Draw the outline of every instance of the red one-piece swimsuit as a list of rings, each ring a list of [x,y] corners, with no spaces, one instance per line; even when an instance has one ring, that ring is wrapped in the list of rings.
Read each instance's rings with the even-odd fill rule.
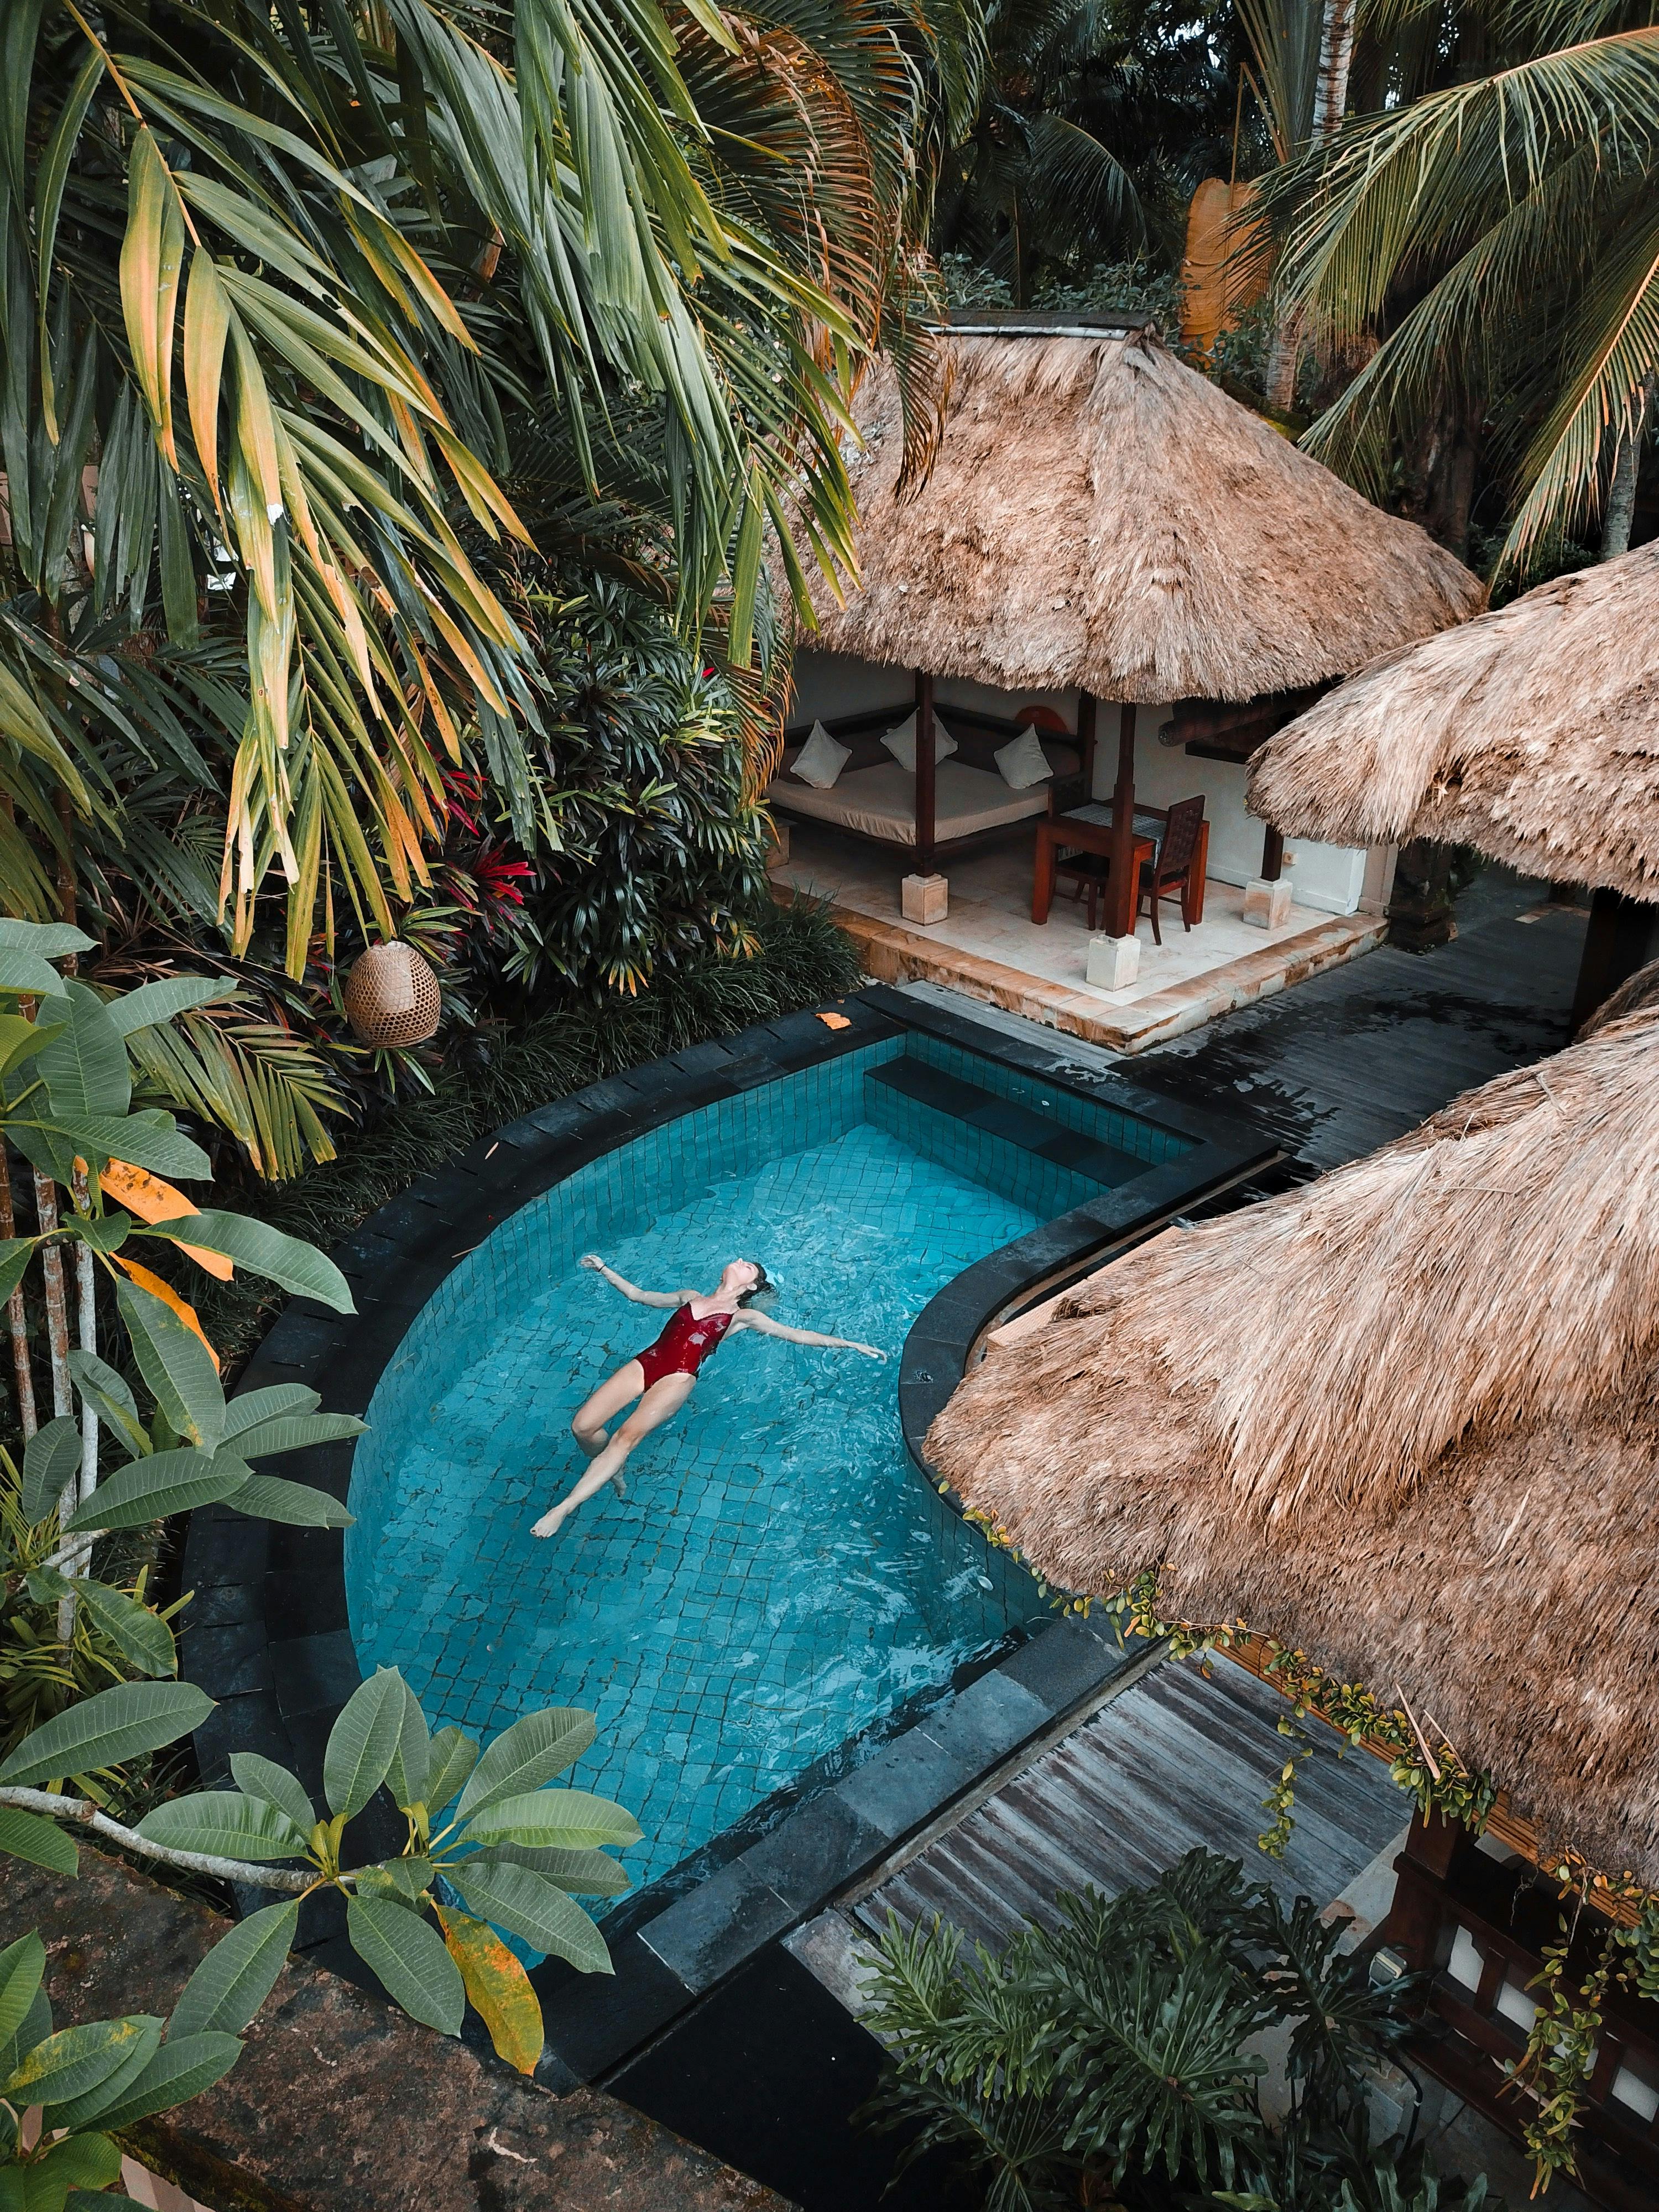
[[[695,1376],[702,1362],[718,1347],[735,1316],[731,1312],[717,1311],[698,1319],[689,1302],[678,1307],[656,1341],[637,1356],[644,1374],[647,1389],[666,1375],[679,1373]]]

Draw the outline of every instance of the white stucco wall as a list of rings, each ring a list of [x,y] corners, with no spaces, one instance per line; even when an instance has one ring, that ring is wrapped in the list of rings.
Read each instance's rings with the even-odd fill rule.
[[[1137,797],[1160,809],[1196,794],[1205,796],[1210,831],[1207,873],[1220,881],[1240,886],[1261,874],[1265,824],[1244,809],[1245,770],[1242,764],[1199,758],[1158,743],[1157,732],[1171,713],[1169,706],[1143,706],[1137,708],[1135,772]],[[795,695],[787,715],[791,725],[892,706],[907,712],[915,684],[912,671],[804,649],[794,663]],[[1296,903],[1345,916],[1373,903],[1381,874],[1380,857],[1362,850],[1291,840],[1286,847]],[[1003,716],[1030,702],[1054,706],[1075,728],[1078,695],[1074,690],[1006,692],[970,681],[939,678],[936,684],[937,701]],[[1116,779],[1119,715],[1115,702],[1102,701],[1097,710],[1095,796],[1109,799]],[[1371,859],[1370,895],[1367,898],[1367,858]]]

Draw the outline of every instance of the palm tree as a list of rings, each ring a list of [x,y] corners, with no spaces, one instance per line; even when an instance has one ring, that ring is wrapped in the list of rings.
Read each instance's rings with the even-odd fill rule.
[[[557,799],[538,756],[547,696],[520,590],[533,535],[503,484],[526,425],[557,422],[571,458],[570,495],[600,498],[602,461],[630,439],[657,454],[662,511],[639,518],[633,543],[684,629],[716,612],[734,666],[751,661],[769,526],[783,540],[787,568],[848,556],[848,492],[840,444],[858,365],[890,328],[913,340],[931,34],[900,9],[796,0],[744,15],[690,0],[671,24],[654,0],[519,0],[509,14],[474,0],[385,0],[272,11],[254,0],[173,0],[164,8],[21,0],[0,30],[0,900],[11,913],[72,921],[78,882],[125,869],[161,912],[244,954],[273,884],[287,920],[281,957],[296,978],[339,902],[376,934],[427,878],[447,770],[477,759],[556,837]]]
[[[1357,122],[1267,183],[1263,196],[1285,238],[1284,282],[1322,349],[1339,352],[1382,329],[1382,345],[1309,435],[1312,448],[1376,495],[1385,490],[1397,450],[1452,398],[1485,418],[1512,483],[1516,502],[1498,572],[1522,573],[1548,544],[1604,513],[1604,550],[1627,544],[1637,454],[1659,355],[1659,31],[1593,0],[1586,6],[1541,8],[1510,27],[1522,45],[1499,70],[1433,90],[1401,108]]]

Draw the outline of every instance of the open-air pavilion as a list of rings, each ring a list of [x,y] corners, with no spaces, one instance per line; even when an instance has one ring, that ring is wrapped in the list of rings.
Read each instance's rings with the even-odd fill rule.
[[[1062,1589],[1110,1596],[1154,1577],[1158,1617],[1206,1630],[1232,1626],[1307,1659],[1333,1682],[1362,1686],[1408,1726],[1408,1756],[1437,1773],[1490,1774],[1505,1793],[1482,1838],[1438,1818],[1413,1820],[1383,1939],[1434,1976],[1433,2002],[1448,2033],[1416,2051],[1425,2065],[1512,2130],[1526,2117],[1519,2098],[1499,2094],[1536,2008],[1528,1988],[1557,1931],[1556,1885],[1537,1876],[1572,1852],[1591,1869],[1659,1888],[1659,1688],[1651,1628],[1659,1604],[1659,1438],[1650,1387],[1659,1326],[1659,1018],[1650,1007],[1607,1021],[1565,1053],[1470,1091],[1408,1136],[1304,1188],[1198,1227],[1174,1229],[994,1335],[929,1433],[930,1463]],[[1649,2204],[1659,2178],[1659,2008],[1613,1990],[1588,2081],[1581,2157],[1600,2203]],[[1589,1912],[1575,1940],[1580,1966],[1603,1918]]]
[[[1590,889],[1595,896],[1576,1012],[1581,1019],[1659,948],[1659,542],[1613,561],[1547,582],[1501,609],[1392,655],[1331,692],[1272,738],[1251,763],[1248,799],[1256,812],[1297,836],[1341,841],[1468,844],[1528,874]]]
[[[896,378],[878,363],[860,393],[858,580],[842,603],[815,577],[816,635],[801,640],[796,706],[769,801],[799,835],[783,879],[832,892],[853,925],[891,922],[922,957],[931,945],[960,987],[1012,1003],[973,959],[1034,983],[1021,1008],[1090,1035],[1090,998],[1111,1042],[1148,1042],[1185,1020],[1111,1036],[1129,1000],[1237,965],[1324,929],[1334,957],[1376,939],[1387,894],[1388,841],[1307,841],[1291,853],[1244,810],[1244,764],[1260,742],[1336,680],[1402,645],[1466,620],[1484,601],[1479,581],[1417,527],[1380,512],[1169,350],[1134,317],[1104,322],[1018,314],[957,319],[946,337],[950,394],[938,453],[920,485],[901,484],[904,442]],[[1091,986],[1083,892],[1105,939],[1130,939],[1157,878],[1184,872],[1185,882],[1160,883],[1161,949],[1146,915],[1140,976],[1130,959]],[[827,787],[804,781],[795,766],[816,722],[848,756]],[[900,914],[899,880],[942,868],[974,927],[954,924],[939,890]],[[1017,785],[998,758],[1027,729],[1042,746],[1035,781]],[[914,714],[911,733],[938,716],[939,745],[919,744],[908,768],[883,740]],[[1057,860],[1062,902],[1047,923]]]

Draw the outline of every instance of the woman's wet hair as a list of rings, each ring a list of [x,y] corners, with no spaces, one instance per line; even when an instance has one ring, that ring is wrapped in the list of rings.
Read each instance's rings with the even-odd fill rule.
[[[748,1263],[756,1268],[757,1279],[754,1285],[739,1295],[738,1303],[740,1307],[748,1305],[756,1298],[772,1294],[775,1288],[761,1263],[752,1261]]]

